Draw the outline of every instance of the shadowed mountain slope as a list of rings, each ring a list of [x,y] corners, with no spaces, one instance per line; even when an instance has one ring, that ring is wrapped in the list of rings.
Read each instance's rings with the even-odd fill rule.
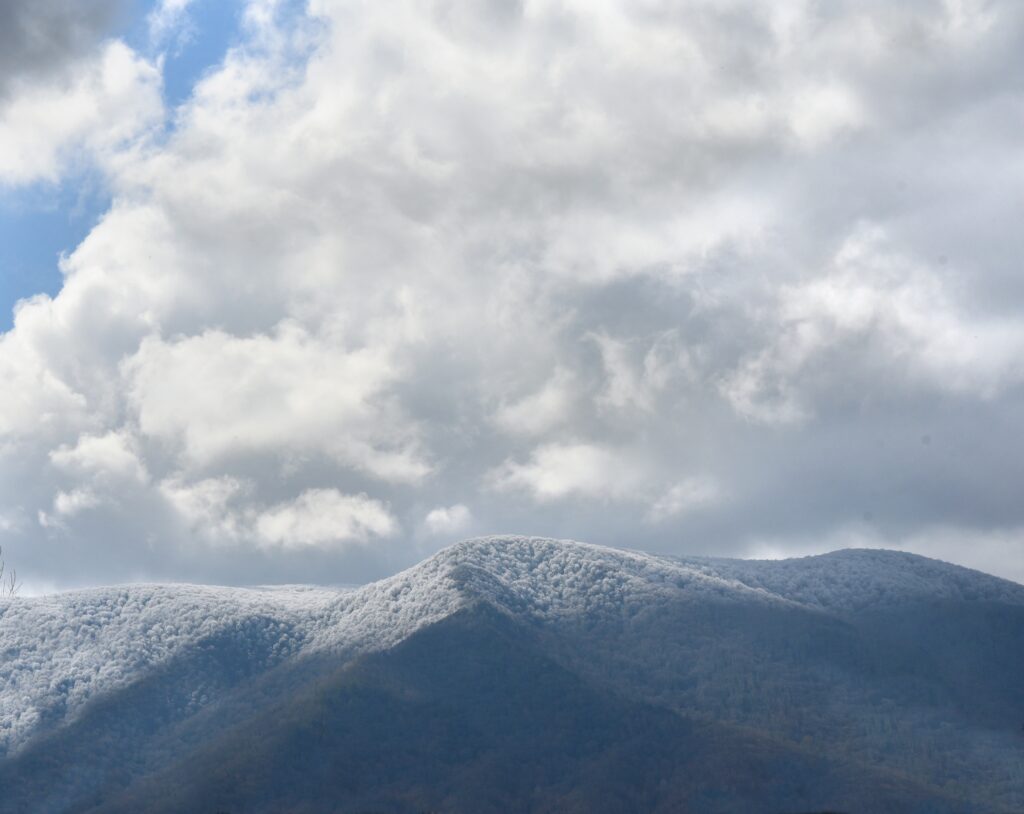
[[[838,804],[885,814],[966,812],[963,803],[891,773],[849,766],[736,729],[684,718],[653,706],[626,700],[580,679],[547,656],[532,631],[482,603],[417,632],[389,652],[368,656],[315,680],[299,692],[200,749],[179,764],[142,782],[96,812],[246,811],[438,811],[651,812],[821,809]]]

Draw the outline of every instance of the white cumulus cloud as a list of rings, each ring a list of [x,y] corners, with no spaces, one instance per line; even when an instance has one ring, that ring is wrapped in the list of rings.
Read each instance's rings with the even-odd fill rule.
[[[464,533],[472,523],[472,515],[468,507],[463,504],[456,504],[451,506],[434,508],[424,517],[423,528],[426,533],[433,536],[449,536]]]
[[[0,345],[0,518],[0,542],[37,584],[161,577],[247,582],[277,578],[358,581],[407,564],[452,533],[520,530],[672,551],[741,552],[755,531],[776,541],[821,537],[864,517],[894,540],[936,527],[977,531],[1024,526],[1024,510],[1014,485],[1024,479],[1024,344],[1019,191],[1024,180],[1020,132],[1023,8],[1011,2],[717,3],[554,2],[504,3],[243,2],[233,46],[173,111],[161,102],[164,62],[109,37],[109,20],[48,0],[0,7],[0,22],[45,21],[68,33],[67,48],[25,50],[0,29],[0,182],[8,191],[61,180],[80,164],[96,168],[112,204],[84,240],[60,261],[61,290],[21,301]],[[153,5],[153,31],[189,16],[185,1]]]
[[[385,505],[364,495],[345,495],[334,489],[306,490],[294,500],[268,508],[256,517],[255,529],[260,539],[266,543],[292,547],[326,545],[342,543],[365,543],[375,538],[392,536],[397,530],[397,524]]]

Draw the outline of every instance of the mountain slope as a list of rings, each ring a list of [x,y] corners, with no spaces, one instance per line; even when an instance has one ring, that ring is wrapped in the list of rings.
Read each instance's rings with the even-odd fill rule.
[[[34,735],[65,723],[92,700],[128,685],[184,650],[212,648],[225,637],[237,640],[257,670],[297,652],[312,633],[309,623],[324,603],[337,599],[337,593],[315,589],[255,590],[190,586],[138,586],[70,592],[42,598],[0,601],[0,757]],[[201,670],[192,676],[183,676],[190,697],[181,701],[188,709],[198,709],[213,691]]]
[[[821,805],[864,811],[928,801],[930,811],[996,811],[1024,809],[1024,692],[1024,586],[939,562],[894,552],[853,551],[780,562],[678,559],[538,538],[490,538],[457,544],[400,575],[351,591],[294,588],[270,590],[135,586],[0,603],[0,789],[0,811],[158,810],[156,800],[193,800],[188,794],[221,794],[257,811],[259,799],[286,799],[300,776],[367,774],[375,759],[396,769],[327,806],[321,798],[304,798],[313,810],[403,810],[403,804],[449,806],[440,810],[487,810],[477,787],[504,765],[540,791],[520,794],[521,810],[571,810],[587,789],[604,789],[588,810],[615,810],[612,800],[629,800],[634,809],[699,800],[701,812],[726,801],[775,801],[782,811]],[[561,709],[552,697],[573,698],[583,705],[554,735],[538,725]],[[302,740],[316,720],[336,722],[330,738]],[[560,787],[542,780],[549,763],[567,780]],[[234,775],[213,777],[195,767],[234,766]],[[534,676],[547,675],[561,693],[544,695]],[[459,743],[491,757],[486,770]],[[645,760],[659,767],[655,794]],[[440,667],[452,673],[451,686],[438,685]],[[507,720],[511,708],[519,711],[518,729]],[[524,762],[532,749],[543,765]],[[605,727],[595,736],[585,722]]]
[[[792,806],[808,811],[841,804],[884,814],[966,814],[964,803],[895,775],[844,765],[743,732],[666,713],[657,707],[628,701],[586,683],[547,656],[531,631],[483,602],[421,630],[390,651],[365,657],[328,675],[172,767],[95,810],[107,814],[215,810],[252,812],[301,811],[459,811],[486,812],[699,811],[707,814]]]

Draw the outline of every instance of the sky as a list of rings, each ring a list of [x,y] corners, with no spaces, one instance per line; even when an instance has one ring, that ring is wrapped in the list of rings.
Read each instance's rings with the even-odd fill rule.
[[[503,0],[371,3],[342,0],[7,0],[0,8],[0,543],[30,592],[136,580],[225,583],[361,582],[390,574],[465,536],[531,533],[662,553],[758,557],[802,556],[851,546],[900,548],[1024,581],[1024,143],[1024,6],[1012,0],[805,1]]]

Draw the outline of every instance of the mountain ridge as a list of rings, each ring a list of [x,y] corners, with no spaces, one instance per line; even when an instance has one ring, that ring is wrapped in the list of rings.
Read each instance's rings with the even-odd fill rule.
[[[0,602],[0,785],[22,789],[23,801],[48,788],[49,812],[85,810],[83,796],[143,787],[160,767],[183,765],[204,745],[246,728],[260,709],[273,708],[376,655],[409,651],[406,643],[457,631],[446,620],[493,611],[530,640],[531,663],[555,665],[569,683],[582,681],[595,692],[593,703],[616,719],[616,698],[689,721],[713,744],[732,742],[746,755],[777,753],[774,765],[807,766],[800,750],[821,754],[837,777],[887,770],[938,799],[980,800],[979,813],[1024,807],[1024,740],[1017,731],[1024,713],[1017,677],[1024,672],[1024,586],[916,555],[873,550],[845,551],[794,560],[753,561],[667,556],[536,537],[489,537],[463,541],[392,577],[354,589],[133,585]],[[387,720],[400,728],[401,695],[376,697]],[[434,668],[420,659],[406,687],[415,694]],[[484,694],[476,717],[503,716],[501,705]],[[476,637],[468,664],[492,646]],[[430,753],[416,732],[407,732],[428,762]],[[359,738],[334,744],[350,755]],[[683,783],[675,791],[701,795]]]
[[[791,604],[813,609],[838,610],[876,605],[881,597],[897,598],[896,586],[906,589],[902,600],[951,598],[1024,604],[1024,586],[979,572],[906,552],[854,549],[785,560],[745,560],[698,557],[670,557],[573,541],[534,537],[488,536],[458,542],[398,574],[355,589],[331,590],[307,586],[267,589],[154,583],[86,589],[36,598],[0,601],[0,682],[19,690],[19,677],[42,670],[48,687],[70,679],[64,703],[72,709],[92,696],[93,683],[100,693],[131,678],[133,668],[158,663],[186,642],[250,617],[269,619],[282,630],[277,646],[285,652],[323,648],[353,653],[392,646],[422,626],[437,621],[475,600],[489,601],[508,612],[545,619],[619,612],[669,595],[687,600],[694,597]],[[860,565],[866,560],[877,567],[848,569],[831,581],[828,601],[798,580],[838,561]],[[31,664],[28,637],[10,635],[12,623],[27,612],[34,617],[22,625],[44,631],[42,639],[66,646],[52,648]],[[117,628],[119,622],[132,622],[117,642],[92,651],[96,657],[91,664],[85,655],[104,627]],[[32,711],[19,727],[0,709],[0,753],[10,746],[11,732],[32,727]],[[898,579],[892,564],[912,565],[917,580]],[[175,628],[166,617],[167,605],[174,605]],[[886,589],[867,592],[871,578]],[[783,579],[792,571],[798,572],[796,583]],[[922,571],[933,578],[923,585]]]

